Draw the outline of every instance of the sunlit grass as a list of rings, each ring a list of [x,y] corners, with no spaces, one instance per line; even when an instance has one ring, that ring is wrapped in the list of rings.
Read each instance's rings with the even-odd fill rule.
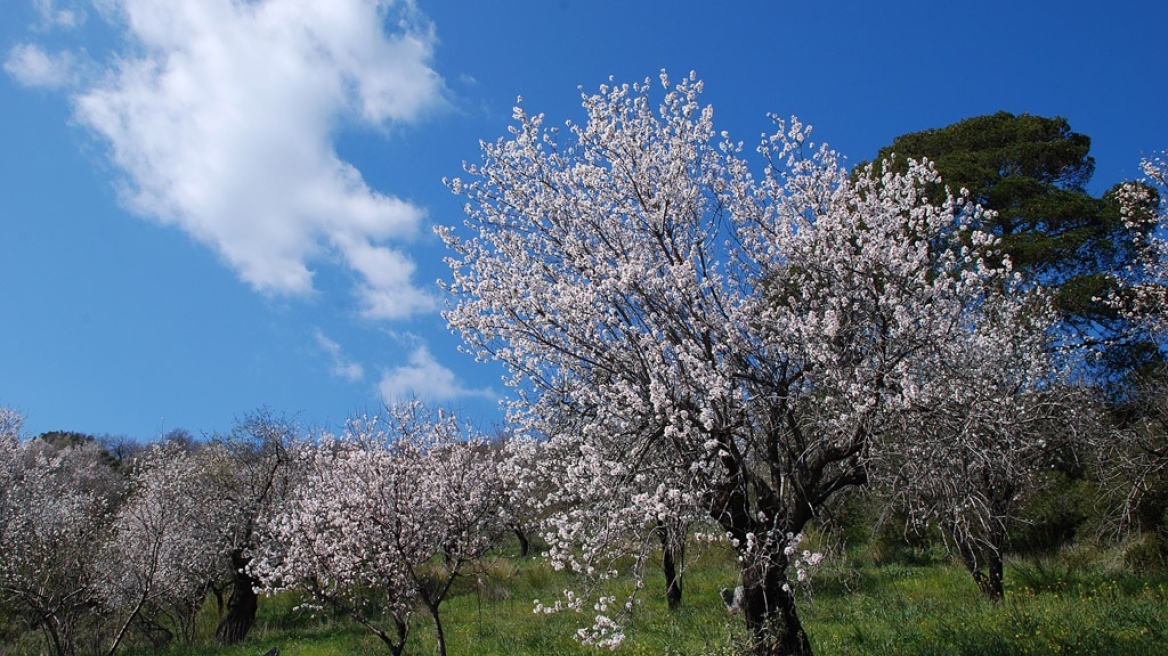
[[[1110,573],[1102,569],[1070,568],[1051,563],[1020,562],[1007,568],[1007,599],[999,604],[980,597],[966,571],[952,564],[824,567],[816,577],[813,596],[801,598],[800,612],[817,654],[834,656],[1033,655],[1135,656],[1162,654],[1168,633],[1168,577]],[[551,599],[572,580],[531,558],[500,560],[461,580],[442,610],[450,655],[542,656],[596,654],[598,650],[578,644],[573,637],[576,629],[590,623],[590,616],[571,613],[535,615],[532,599]],[[736,582],[734,563],[725,554],[705,553],[686,574],[684,607],[672,613],[665,608],[662,578],[654,572],[634,609],[627,640],[617,653],[649,655],[711,654],[721,656],[742,653],[746,641],[740,618],[727,615],[717,591]],[[277,646],[282,656],[323,656],[347,654],[388,654],[388,650],[370,632],[342,618],[322,616],[296,609],[297,599],[287,596],[263,600],[257,626],[243,646],[218,647],[209,640],[215,622],[213,603],[204,615],[204,643],[192,648],[173,646],[163,653],[169,656],[259,656]],[[407,655],[424,656],[436,653],[430,617],[418,613],[411,628]],[[124,652],[133,656],[155,652],[146,648]]]
[[[803,609],[815,649],[821,654],[856,655],[897,654],[917,656],[940,654],[965,655],[1114,655],[1164,654],[1163,637],[1168,624],[1167,589],[1164,579],[1116,578],[1082,574],[1054,589],[1036,591],[1024,585],[1018,568],[1007,568],[1007,599],[999,603],[980,598],[964,570],[951,564],[925,567],[888,566],[870,569],[849,594],[823,594]]]

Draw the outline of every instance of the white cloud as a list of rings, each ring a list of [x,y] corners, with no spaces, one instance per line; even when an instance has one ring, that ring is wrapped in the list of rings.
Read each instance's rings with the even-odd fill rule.
[[[31,87],[56,88],[67,86],[74,81],[72,55],[67,52],[51,54],[34,44],[21,44],[12,48],[4,64],[4,70],[14,77],[22,85]]]
[[[329,355],[331,362],[330,373],[334,376],[354,382],[358,382],[364,378],[364,369],[359,363],[349,360],[342,352],[340,345],[328,337],[317,328],[313,334],[317,345]]]
[[[453,372],[436,361],[425,346],[421,346],[414,350],[409,359],[408,364],[384,372],[379,384],[379,388],[382,398],[389,402],[393,402],[416,396],[426,401],[439,403],[459,398],[475,396],[491,399],[498,398],[490,389],[468,389],[457,380]]]
[[[252,287],[266,293],[303,294],[313,291],[313,263],[338,260],[360,277],[356,290],[367,317],[389,319],[402,318],[437,307],[433,296],[413,283],[414,263],[399,245],[417,233],[425,211],[410,203],[370,188],[358,170],[337,156],[331,134],[339,120],[353,119],[378,128],[415,119],[445,105],[443,81],[429,65],[435,36],[409,3],[368,0],[265,0],[257,3],[228,0],[116,0],[117,11],[102,13],[119,17],[130,44],[102,81],[75,98],[78,118],[110,141],[112,158],[126,175],[123,196],[130,209],[162,223],[178,227],[212,248]]]
[[[84,22],[86,14],[81,9],[65,8],[59,8],[53,0],[34,0],[34,7],[40,16],[42,29],[59,28],[71,29],[77,27]]]

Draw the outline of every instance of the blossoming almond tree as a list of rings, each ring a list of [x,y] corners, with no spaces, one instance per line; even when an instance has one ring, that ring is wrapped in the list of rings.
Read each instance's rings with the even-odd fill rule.
[[[256,528],[278,510],[298,482],[301,472],[294,467],[297,461],[295,455],[304,441],[298,425],[290,418],[274,415],[265,408],[242,418],[231,432],[203,447],[202,461],[208,485],[205,494],[206,502],[225,509],[219,534],[226,537],[224,558],[229,576],[231,590],[225,613],[216,629],[216,635],[225,644],[241,643],[253,626],[258,608],[257,581],[248,571],[253,551],[259,547]]]
[[[874,468],[906,507],[914,524],[938,526],[987,598],[1003,599],[1003,561],[1007,536],[1018,501],[1041,486],[1041,473],[1056,455],[1081,454],[1093,444],[1102,416],[1089,391],[1062,382],[1052,343],[1057,318],[1040,290],[1031,290],[1029,303],[996,302],[993,312],[986,312],[964,342],[950,344],[951,349],[929,365],[942,375],[946,384],[934,386],[929,393],[939,395],[918,407],[919,411],[902,414],[898,433],[907,438],[880,450]]]
[[[0,603],[13,610],[13,617],[44,633],[48,652],[62,656],[72,656],[90,632],[83,630],[100,623],[100,581],[97,569],[99,555],[107,537],[110,518],[122,494],[122,480],[101,458],[99,448],[92,442],[61,448],[39,441],[19,442],[20,416],[9,410],[0,408],[0,554]]]
[[[740,146],[715,133],[712,108],[698,104],[702,85],[692,74],[673,87],[662,73],[663,100],[651,103],[652,84],[608,85],[582,99],[588,120],[559,129],[518,107],[509,137],[482,146],[484,159],[448,185],[466,198],[467,230],[438,229],[453,254],[448,288],[455,302],[445,316],[481,358],[498,360],[510,367],[516,398],[509,410],[517,428],[592,462],[619,466],[626,480],[656,480],[655,494],[625,494],[623,511],[641,519],[682,515],[696,502],[726,532],[740,559],[744,617],[759,654],[809,654],[811,650],[788,585],[794,541],[830,496],[867,480],[865,463],[872,450],[892,439],[893,418],[936,396],[925,392],[942,382],[928,365],[977,326],[991,290],[1009,285],[1008,271],[993,264],[994,237],[963,227],[980,210],[957,197],[925,198],[921,189],[938,178],[928,164],[913,162],[898,175],[876,164],[851,177],[833,151],[811,144],[807,127],[781,121],[761,145],[765,173],[757,179]],[[597,483],[597,467],[579,466],[560,479],[568,492]],[[600,611],[591,637],[619,645],[617,620]],[[559,531],[588,545],[580,527],[567,515]]]
[[[309,474],[282,513],[273,517],[264,528],[266,546],[250,568],[268,590],[303,589],[315,604],[344,612],[376,634],[395,655],[404,652],[410,614],[417,603],[425,607],[434,622],[439,651],[445,655],[445,640],[439,609],[457,576],[487,552],[511,524],[503,503],[506,495],[496,459],[478,436],[468,436],[451,415],[431,413],[416,403],[393,407],[388,419],[351,420],[344,435],[305,451]]]
[[[229,524],[230,509],[222,500],[208,499],[209,483],[206,469],[209,453],[189,450],[178,443],[155,444],[137,458],[130,481],[131,493],[114,518],[110,539],[104,546],[100,563],[104,597],[107,605],[123,617],[107,653],[114,653],[133,622],[139,624],[160,637],[159,642],[168,642],[176,632],[189,644],[194,638],[195,621],[214,579],[223,570],[222,561],[228,547],[225,526]]]

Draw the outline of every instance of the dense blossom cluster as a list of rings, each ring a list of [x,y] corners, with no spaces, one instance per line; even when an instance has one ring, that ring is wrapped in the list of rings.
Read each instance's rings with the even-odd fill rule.
[[[106,583],[102,593],[111,605],[130,610],[120,629],[122,635],[136,618],[155,623],[161,631],[164,616],[179,630],[186,641],[193,641],[195,620],[215,578],[225,569],[221,558],[229,546],[224,527],[229,526],[229,506],[196,492],[210,487],[206,479],[209,462],[204,454],[193,454],[172,443],[162,443],[151,447],[139,457],[130,478],[131,495],[115,515],[99,566]]]
[[[48,444],[18,441],[22,418],[8,409],[0,410],[0,552],[0,602],[12,609],[26,625],[43,630],[50,648],[57,654],[71,654],[76,646],[81,628],[99,602],[103,587],[98,563],[108,521],[125,489],[122,481],[100,463],[95,445],[59,451]]]
[[[505,450],[459,424],[453,416],[412,403],[391,408],[386,417],[350,421],[342,435],[305,440],[291,423],[263,412],[245,418],[233,433],[200,445],[181,440],[157,443],[116,460],[92,440],[66,444],[20,439],[21,416],[0,408],[0,549],[0,604],[32,628],[43,630],[54,654],[69,656],[80,651],[114,654],[131,632],[161,645],[177,637],[194,640],[196,617],[211,591],[220,597],[220,640],[235,641],[251,627],[258,593],[297,589],[306,593],[310,605],[348,613],[380,636],[395,654],[404,648],[410,615],[417,606],[429,611],[444,651],[439,608],[456,578],[475,566],[516,522],[508,508],[513,496]]]
[[[1129,319],[1151,331],[1153,335],[1162,336],[1168,328],[1168,241],[1164,231],[1168,226],[1168,164],[1162,157],[1143,159],[1141,168],[1146,177],[1142,182],[1129,182],[1120,186],[1117,196],[1126,225],[1134,229],[1135,243],[1131,244],[1137,254],[1134,263],[1126,269],[1115,274],[1121,281],[1120,293],[1112,300]]]
[[[256,481],[244,482],[253,471],[231,462],[229,444],[220,440],[196,447],[186,442],[163,442],[116,457],[91,438],[65,436],[65,441],[20,440],[20,416],[6,409],[0,411],[0,547],[6,555],[0,562],[0,605],[31,629],[41,630],[51,653],[68,656],[78,652],[114,654],[131,630],[159,645],[177,638],[190,642],[195,639],[195,620],[210,591],[237,576],[231,554],[240,548],[239,540],[260,510],[256,496],[243,493]],[[249,449],[251,466],[270,471],[271,462],[254,449]]]

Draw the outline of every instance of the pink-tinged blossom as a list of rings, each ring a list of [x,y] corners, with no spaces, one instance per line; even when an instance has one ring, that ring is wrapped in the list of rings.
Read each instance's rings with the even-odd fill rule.
[[[1129,182],[1121,185],[1116,195],[1125,224],[1134,240],[1128,245],[1137,255],[1129,267],[1114,274],[1120,284],[1118,293],[1110,299],[1114,306],[1137,327],[1146,330],[1153,339],[1162,338],[1168,328],[1168,236],[1164,233],[1168,226],[1168,165],[1162,156],[1142,160],[1141,168],[1146,178],[1140,182]]]

